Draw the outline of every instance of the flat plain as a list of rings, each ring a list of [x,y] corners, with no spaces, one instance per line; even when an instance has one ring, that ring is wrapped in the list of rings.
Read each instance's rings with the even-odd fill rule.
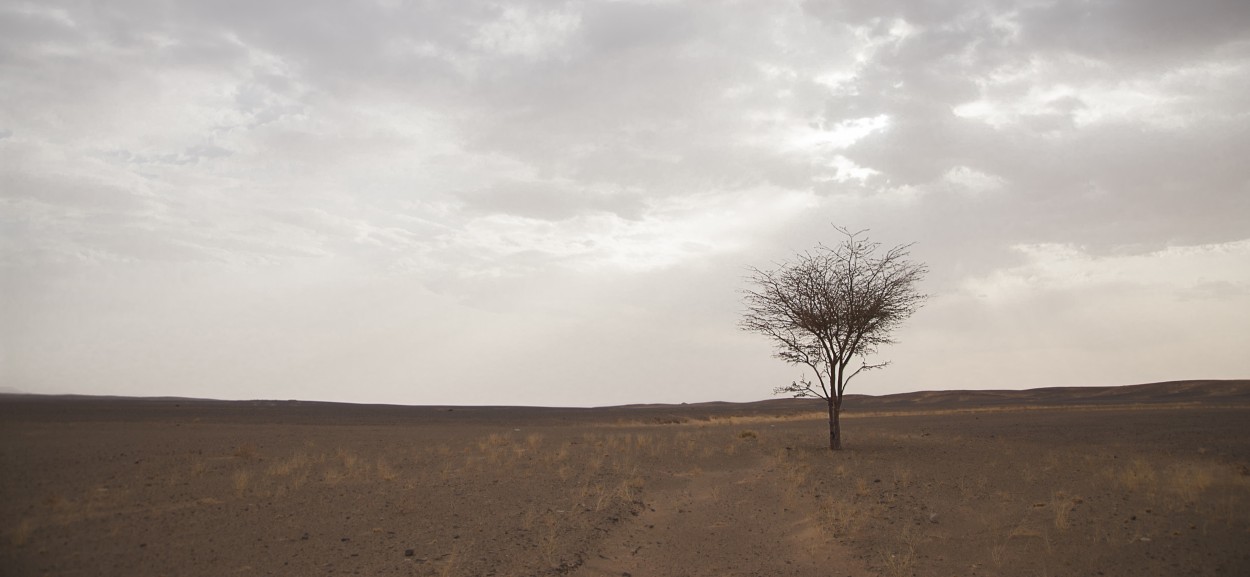
[[[412,407],[301,402],[0,396],[0,575],[302,575],[859,576],[1250,575],[1250,381],[1190,381],[1119,387],[915,393],[882,397],[848,396],[843,422],[845,450],[831,454],[819,402],[801,400],[573,409],[498,407]]]

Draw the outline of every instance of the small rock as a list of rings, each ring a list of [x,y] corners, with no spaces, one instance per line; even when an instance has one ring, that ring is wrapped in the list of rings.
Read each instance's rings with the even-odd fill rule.
[[[415,554],[415,550],[413,549],[406,549],[404,552],[405,557],[413,557]]]

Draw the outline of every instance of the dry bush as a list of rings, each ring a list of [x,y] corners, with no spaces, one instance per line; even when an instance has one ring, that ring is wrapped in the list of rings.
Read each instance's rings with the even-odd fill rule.
[[[741,431],[737,435],[739,439],[746,440],[753,440],[758,439],[759,435],[755,430],[750,429],[746,429]]]

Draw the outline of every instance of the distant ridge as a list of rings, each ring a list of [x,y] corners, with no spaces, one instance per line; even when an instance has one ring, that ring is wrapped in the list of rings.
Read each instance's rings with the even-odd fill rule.
[[[1188,380],[1117,386],[1086,386],[1052,387],[1018,390],[958,390],[924,391],[884,395],[846,394],[844,408],[848,412],[915,409],[920,410],[973,408],[1003,406],[1037,406],[1185,404],[1219,405],[1224,404],[1250,405],[1250,379],[1236,380]],[[591,408],[565,407],[414,405],[347,403],[297,400],[221,400],[168,396],[154,397],[101,396],[68,394],[48,395],[25,393],[0,392],[0,403],[111,404],[125,403],[155,407],[201,407],[273,409],[290,408],[339,412],[429,410],[491,413],[516,409],[569,413],[592,411],[623,412],[694,412],[712,414],[747,414],[771,412],[798,412],[822,410],[825,402],[819,399],[774,398],[751,402],[716,401],[674,404],[637,404]]]
[[[861,407],[871,409],[917,407],[931,408],[940,406],[944,408],[1010,405],[1087,405],[1213,403],[1250,403],[1250,380],[1186,380],[1121,386],[1051,387],[1020,390],[970,390],[924,391],[879,396],[861,395],[847,395],[846,408]]]

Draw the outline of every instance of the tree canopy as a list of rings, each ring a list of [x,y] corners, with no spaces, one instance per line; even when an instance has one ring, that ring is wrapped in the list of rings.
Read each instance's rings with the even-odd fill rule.
[[[826,399],[829,405],[831,450],[841,448],[838,418],[845,389],[850,380],[861,372],[884,367],[889,362],[869,363],[868,359],[880,346],[892,343],[892,333],[923,304],[927,296],[918,291],[918,285],[927,273],[927,267],[910,259],[911,244],[897,246],[881,252],[880,244],[869,240],[865,231],[851,232],[845,228],[835,227],[845,238],[833,248],[823,245],[799,254],[769,270],[751,267],[750,287],[743,292],[746,310],[740,323],[741,329],[762,334],[774,341],[777,357],[789,363],[809,367],[815,375],[815,382],[805,377],[776,389],[775,393]],[[854,359],[860,359],[859,366],[851,366]]]

